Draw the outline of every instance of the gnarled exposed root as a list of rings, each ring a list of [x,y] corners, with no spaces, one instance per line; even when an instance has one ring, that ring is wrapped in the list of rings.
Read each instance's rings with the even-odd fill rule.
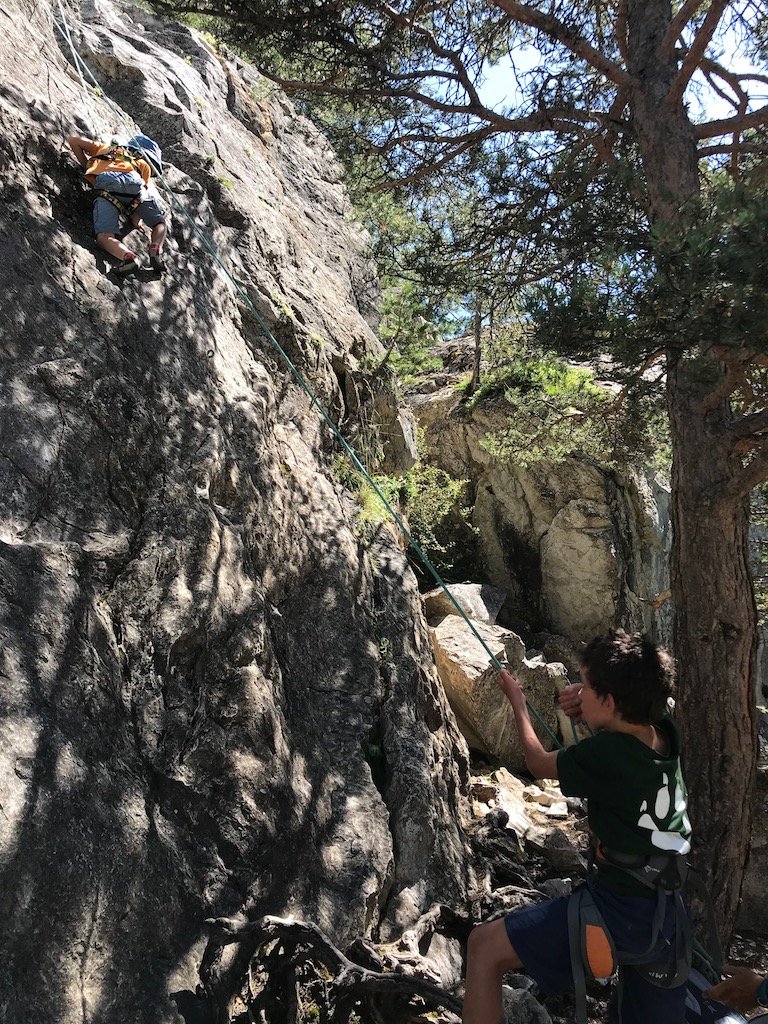
[[[347,1024],[353,1012],[358,1020],[372,1024],[403,1022],[417,1018],[422,1011],[438,1008],[459,1016],[462,1001],[436,983],[438,977],[427,959],[419,953],[420,943],[441,925],[448,924],[467,932],[471,923],[444,906],[435,905],[395,943],[378,946],[360,938],[345,954],[313,923],[269,916],[254,921],[226,918],[208,919],[210,935],[201,970],[202,982],[217,1024],[251,1020],[268,1023],[316,1020],[321,1024]]]

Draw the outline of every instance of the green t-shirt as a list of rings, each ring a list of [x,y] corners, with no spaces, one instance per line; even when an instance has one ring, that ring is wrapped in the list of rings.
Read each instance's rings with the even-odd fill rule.
[[[668,754],[661,755],[633,736],[618,732],[602,731],[558,753],[557,764],[561,791],[564,795],[586,798],[588,802],[588,822],[593,835],[607,847],[623,853],[649,855],[665,852],[687,854],[690,849],[691,828],[687,813],[687,794],[679,763],[679,736],[671,718],[666,717],[656,725],[668,742]],[[649,894],[649,890],[616,867],[598,863],[598,881],[607,888],[623,894]]]

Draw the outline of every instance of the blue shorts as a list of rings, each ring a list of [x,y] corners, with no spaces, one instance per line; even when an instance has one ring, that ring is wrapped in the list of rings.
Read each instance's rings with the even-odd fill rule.
[[[567,916],[568,897],[561,898],[533,906],[507,915],[505,922],[508,937],[525,968],[544,994],[557,995],[573,989]],[[610,1002],[608,1019],[611,1024],[650,1024],[685,1024],[686,984],[670,989],[653,985],[644,979],[630,966],[620,967],[622,978],[621,1016],[615,998]],[[591,891],[619,950],[640,952],[649,947],[656,897],[618,895],[591,883]],[[673,899],[669,897],[664,932],[668,936],[674,932],[675,912]]]
[[[94,188],[119,193],[118,199],[124,196],[139,196],[142,201],[132,213],[131,220],[134,225],[140,219],[150,228],[165,220],[165,214],[158,202],[147,190],[139,176],[131,173],[103,172],[96,177]],[[115,205],[105,198],[96,197],[93,209],[93,228],[96,235],[103,233],[118,234],[121,223],[124,219]],[[130,203],[130,199],[125,199],[125,203]]]

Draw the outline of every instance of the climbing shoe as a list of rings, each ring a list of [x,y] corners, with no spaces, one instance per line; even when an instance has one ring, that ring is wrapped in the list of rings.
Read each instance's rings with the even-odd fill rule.
[[[114,269],[114,273],[120,276],[124,276],[133,272],[139,267],[138,255],[131,253],[124,257],[118,265]]]
[[[153,246],[151,246],[150,249],[149,261],[152,269],[161,274],[165,271],[166,267],[165,261],[161,251]]]

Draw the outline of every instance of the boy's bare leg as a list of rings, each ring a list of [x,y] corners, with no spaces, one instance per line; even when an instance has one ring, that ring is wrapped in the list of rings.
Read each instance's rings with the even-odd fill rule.
[[[159,252],[162,248],[166,234],[166,226],[165,222],[160,222],[151,229],[151,234],[150,245]]]
[[[522,968],[522,963],[509,940],[503,918],[479,926],[472,931],[469,937],[463,1015],[463,1024],[501,1024],[503,1017],[501,989],[503,974]]]
[[[113,233],[107,232],[101,232],[96,235],[97,244],[101,247],[108,253],[121,261],[136,254],[133,251],[124,245]]]

